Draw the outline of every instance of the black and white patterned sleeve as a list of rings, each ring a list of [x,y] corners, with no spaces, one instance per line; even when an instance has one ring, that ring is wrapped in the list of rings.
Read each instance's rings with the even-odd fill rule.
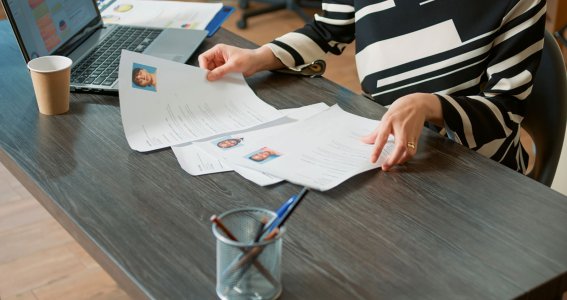
[[[303,27],[293,32],[288,33],[267,44],[278,58],[288,67],[299,66],[323,58],[326,53],[340,54],[348,44],[354,40],[355,17],[355,12],[352,0],[337,1],[331,0],[322,2],[322,11],[321,15],[316,14],[314,20]]]
[[[457,96],[437,95],[441,100],[447,135],[452,139],[486,156],[510,166],[517,166],[517,171],[524,171],[527,163],[522,160],[520,141],[520,124],[525,114],[525,108],[524,101],[531,92],[534,74],[538,67],[543,46],[546,5],[544,0],[516,0],[513,4],[503,20],[492,46],[491,53],[488,58],[488,66],[485,72],[487,82],[479,95],[469,96]]]

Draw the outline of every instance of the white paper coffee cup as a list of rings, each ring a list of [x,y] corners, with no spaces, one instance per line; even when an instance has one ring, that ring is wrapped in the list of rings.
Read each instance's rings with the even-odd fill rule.
[[[52,56],[43,56],[29,61],[27,65],[30,72],[39,110],[41,114],[50,115],[63,114],[69,110],[70,82],[70,71],[72,63],[71,59],[67,57],[54,55]]]

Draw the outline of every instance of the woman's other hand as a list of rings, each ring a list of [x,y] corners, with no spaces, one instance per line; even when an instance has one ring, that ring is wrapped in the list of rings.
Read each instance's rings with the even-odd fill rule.
[[[418,146],[418,142],[425,122],[429,121],[441,127],[443,123],[442,109],[440,101],[435,94],[415,93],[400,98],[395,101],[384,115],[380,123],[372,133],[362,138],[364,143],[375,144],[369,161],[375,164],[388,140],[389,135],[394,135],[395,146],[394,150],[381,166],[384,171],[388,171],[392,166],[404,163],[412,158],[416,153]]]

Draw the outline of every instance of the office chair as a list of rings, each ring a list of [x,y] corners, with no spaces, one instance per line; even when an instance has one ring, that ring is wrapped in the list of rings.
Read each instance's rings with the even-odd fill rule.
[[[566,23],[563,27],[556,32],[555,33],[556,38],[562,43],[564,47],[567,47],[567,40],[565,36],[565,33],[567,29],[567,25]]]
[[[533,169],[526,175],[548,186],[552,184],[560,157],[566,128],[567,116],[567,86],[566,71],[561,51],[552,34],[545,31],[544,46],[540,65],[535,75],[532,92],[526,100],[526,115],[521,126],[529,133],[535,146],[535,161]]]
[[[243,29],[247,27],[247,19],[251,17],[272,12],[285,9],[288,9],[295,12],[306,22],[310,21],[313,18],[304,13],[302,7],[321,8],[321,1],[312,1],[290,0],[281,0],[274,3],[267,7],[253,10],[247,10],[243,11],[240,21],[239,19],[236,23],[237,27]],[[239,6],[242,8],[248,8],[248,0],[240,0]],[[263,2],[269,2],[268,0]]]

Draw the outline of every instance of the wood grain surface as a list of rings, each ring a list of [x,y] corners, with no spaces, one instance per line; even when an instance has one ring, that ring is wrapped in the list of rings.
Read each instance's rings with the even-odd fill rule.
[[[325,193],[310,192],[288,223],[283,245],[283,299],[461,299],[558,298],[567,286],[567,198],[549,188],[426,130],[421,138],[419,152],[413,161],[390,172],[372,171],[364,173]],[[183,172],[170,149],[139,154],[128,147],[121,122],[118,97],[110,95],[72,94],[70,113],[49,117],[38,113],[28,72],[6,22],[0,22],[0,160],[42,204],[119,283],[133,298],[181,299],[215,299],[215,244],[209,217],[233,208],[252,206],[274,209],[301,187],[286,183],[261,188],[232,172],[194,177]],[[359,115],[377,119],[385,112],[382,107],[325,79],[310,79],[264,72],[248,79],[249,84],[263,100],[278,108],[289,108],[323,101]],[[224,29],[201,45],[200,52],[219,42],[252,47],[249,43]]]

